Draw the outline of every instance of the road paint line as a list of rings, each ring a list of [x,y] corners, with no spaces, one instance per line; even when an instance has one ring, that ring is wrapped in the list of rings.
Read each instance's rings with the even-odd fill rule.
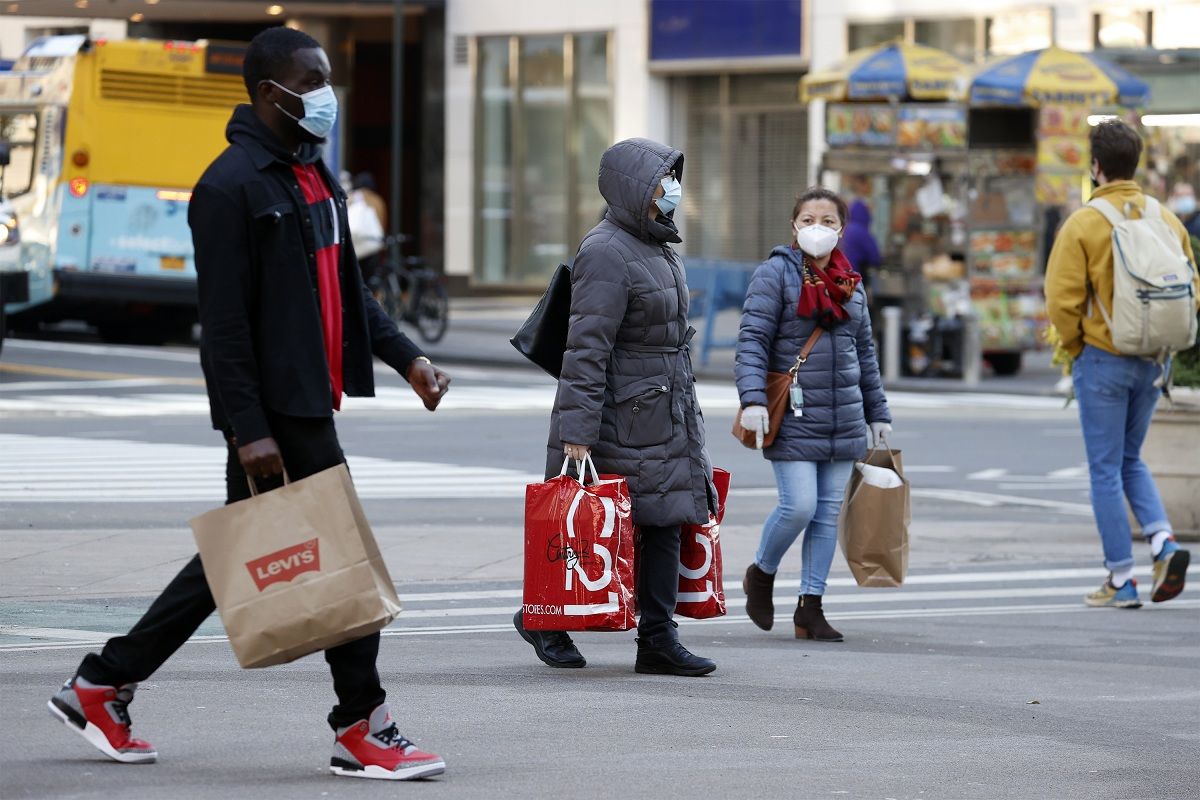
[[[8,339],[4,347],[16,350],[45,351],[53,353],[74,353],[88,355],[99,355],[196,364],[200,362],[198,350],[194,349],[189,352],[184,352],[153,346],[140,347],[132,346],[94,345],[54,341],[56,342],[22,339]]]
[[[893,609],[857,612],[827,612],[826,617],[832,620],[864,620],[881,619],[975,617],[980,616],[1087,612],[1099,615],[1107,612],[1087,607],[1080,602],[1065,604],[1015,605],[965,607],[951,609]],[[389,628],[380,632],[385,638],[422,636],[466,635],[480,633],[513,633],[513,627],[510,623],[416,628]],[[35,652],[61,650],[89,649],[104,645],[106,638],[85,642],[49,643],[24,643],[0,645],[0,652]],[[725,617],[703,620],[677,618],[680,624],[688,627],[735,624],[752,625],[749,619],[741,616]],[[203,644],[229,641],[225,635],[191,637],[186,644]],[[1200,608],[1200,600],[1173,600],[1169,608]],[[791,614],[776,616],[778,620],[790,619]],[[1142,611],[1141,613],[1163,613],[1160,611]]]
[[[994,480],[1008,475],[1008,469],[998,468],[990,468],[968,474],[966,479],[979,481]]]
[[[1021,506],[1050,509],[1065,514],[1079,516],[1091,516],[1093,512],[1089,504],[1058,501],[1001,494],[961,490],[913,488],[910,495],[915,498],[938,499],[959,502],[987,507],[1010,506]]]
[[[906,576],[905,586],[987,583],[1008,583],[1038,581],[1087,579],[1102,580],[1105,573],[1101,570],[1090,568],[1070,568],[927,573]],[[477,600],[521,600],[523,591],[519,589],[473,590],[454,592],[401,592],[401,599],[405,604],[420,603]],[[858,586],[853,577],[832,577],[827,582],[828,586],[838,588]],[[740,594],[740,590],[736,588],[736,573],[727,572],[725,576],[727,595]],[[800,579],[777,579],[774,584],[778,588],[800,588]],[[1150,567],[1140,567],[1134,570],[1134,577],[1145,578],[1151,575]],[[881,592],[896,590],[877,590]]]
[[[14,625],[0,624],[0,635],[23,636],[33,638],[63,639],[89,641],[99,638],[105,638],[107,634],[96,631],[56,628],[33,627]]]
[[[157,378],[133,378],[129,379],[103,380],[53,381],[27,381],[11,383],[0,383],[0,392],[13,392],[76,391],[81,390],[137,388],[170,385],[171,379]]]

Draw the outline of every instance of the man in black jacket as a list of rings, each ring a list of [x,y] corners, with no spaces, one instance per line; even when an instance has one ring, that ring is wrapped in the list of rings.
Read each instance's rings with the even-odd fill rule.
[[[199,287],[199,313],[202,326],[201,356],[214,426],[227,441],[227,503],[249,498],[248,476],[264,490],[281,486],[284,466],[294,481],[344,462],[332,419],[344,396],[373,396],[373,354],[406,378],[429,411],[436,409],[450,382],[390,320],[364,287],[349,238],[345,195],[320,158],[320,147],[337,119],[328,58],[317,42],[302,32],[280,27],[258,34],[247,49],[243,73],[252,104],[237,107],[226,131],[231,145],[211,164],[196,186],[189,209]],[[154,762],[157,754],[148,743],[131,737],[128,710],[138,683],[152,675],[216,608],[198,555],[185,566],[128,634],[109,640],[100,654],[88,654],[76,673],[50,701],[50,711],[111,758],[124,763]],[[327,718],[336,735],[331,770],[334,774],[395,780],[425,777],[445,771],[440,757],[418,750],[393,724],[376,667],[380,636],[376,633],[326,651],[338,703]]]

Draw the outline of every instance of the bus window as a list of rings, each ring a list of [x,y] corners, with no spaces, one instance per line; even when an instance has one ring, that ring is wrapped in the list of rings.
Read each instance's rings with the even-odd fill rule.
[[[34,175],[35,151],[38,118],[34,112],[25,112],[3,111],[0,115],[0,140],[8,144],[10,151],[10,164],[2,170],[2,187],[4,197],[11,197],[26,193],[30,190]]]

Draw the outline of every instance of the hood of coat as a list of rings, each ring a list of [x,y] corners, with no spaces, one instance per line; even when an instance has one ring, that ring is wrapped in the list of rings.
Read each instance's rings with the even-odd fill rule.
[[[608,148],[602,156],[598,179],[599,190],[608,205],[607,219],[640,239],[676,242],[681,241],[671,215],[659,214],[657,220],[650,220],[649,214],[655,191],[664,176],[673,170],[682,184],[684,157],[681,151],[648,139],[636,138],[621,141]]]
[[[872,218],[871,212],[867,203],[860,199],[856,199],[850,204],[848,222],[865,226],[869,226]]]
[[[321,158],[321,146],[316,144],[304,143],[295,154],[291,153],[271,130],[258,117],[250,104],[241,104],[236,107],[226,129],[226,138],[231,143],[241,145],[261,155],[270,157],[287,164],[297,163],[308,164],[314,163]]]

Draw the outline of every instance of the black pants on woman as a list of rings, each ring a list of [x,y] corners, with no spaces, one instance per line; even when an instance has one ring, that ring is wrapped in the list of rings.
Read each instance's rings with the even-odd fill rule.
[[[640,615],[638,626],[638,639],[654,648],[665,645],[676,639],[675,626],[672,620],[675,610],[678,590],[681,528],[677,526],[664,527],[640,526],[638,571],[636,588]]]
[[[215,603],[206,580],[198,554],[189,561],[127,634],[109,640],[100,654],[87,654],[77,673],[90,682],[103,685],[119,685],[147,680],[197,629],[215,610]],[[380,636],[376,633],[325,651],[325,658],[331,670],[338,703],[327,718],[332,728],[345,727],[367,717],[386,698],[376,667]],[[268,422],[291,479],[297,480],[345,462],[332,419],[287,417],[268,412]],[[226,471],[227,504],[247,499],[251,493],[235,447],[229,444]],[[282,477],[257,482],[262,491],[282,486]]]

